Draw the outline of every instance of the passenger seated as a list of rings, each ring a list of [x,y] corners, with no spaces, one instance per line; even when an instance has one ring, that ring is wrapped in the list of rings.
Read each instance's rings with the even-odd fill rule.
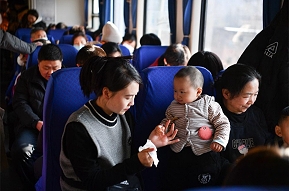
[[[66,24],[62,22],[60,22],[56,24],[55,28],[58,29],[67,29],[68,28]]]
[[[38,65],[33,66],[24,71],[19,78],[15,89],[15,93],[13,99],[13,111],[17,118],[14,129],[16,137],[11,149],[12,161],[26,189],[34,190],[34,185],[36,181],[34,177],[34,171],[33,166],[36,159],[43,154],[39,151],[43,148],[36,148],[38,136],[42,134],[38,133],[42,130],[43,120],[43,103],[46,86],[51,74],[57,70],[61,69],[63,56],[61,50],[57,45],[48,44],[41,47],[38,56]]]
[[[234,64],[226,69],[220,79],[216,82],[217,92],[217,100],[221,106],[224,113],[229,119],[231,128],[229,142],[224,152],[222,152],[223,156],[233,163],[241,156],[246,154],[252,147],[263,145],[272,144],[273,138],[271,134],[269,133],[264,115],[262,111],[254,105],[259,91],[259,85],[261,78],[260,74],[252,67],[242,64]]]
[[[179,44],[181,43],[175,43],[177,44],[173,44],[168,47],[163,55],[156,59],[153,64],[150,65],[150,67],[155,66],[178,66],[182,65],[186,66],[191,55],[189,48],[185,45]]]
[[[36,9],[31,9],[22,17],[21,26],[23,28],[27,28],[40,27],[44,29],[45,31],[46,29],[46,24],[42,19],[42,17],[41,17]]]
[[[250,150],[245,156],[240,158],[236,164],[228,174],[226,180],[224,184],[224,189],[228,186],[253,186],[259,188],[262,190],[288,190],[289,184],[289,167],[288,152],[289,148],[283,148],[262,146],[258,146]]]
[[[211,186],[222,184],[219,179],[226,176],[221,174],[223,166],[230,163],[219,154],[226,148],[229,139],[230,129],[230,124],[228,119],[224,114],[220,105],[216,102],[214,96],[205,95],[201,95],[204,81],[202,73],[195,66],[188,66],[182,68],[175,74],[173,83],[174,85],[174,99],[166,110],[166,118],[162,120],[161,124],[165,124],[169,120],[174,123],[178,131],[176,136],[180,141],[170,146],[172,151],[168,160],[168,166],[166,166],[165,179],[162,190],[170,191],[183,190],[195,187]]]
[[[52,43],[48,40],[47,35],[44,29],[40,27],[34,27],[36,28],[32,28],[30,34],[30,39],[32,43],[36,43],[42,45],[48,44]],[[17,57],[17,61],[18,65],[23,66],[24,66],[25,69],[25,65],[27,61],[28,54],[25,55],[21,54]]]
[[[83,47],[78,51],[78,52],[76,56],[76,63],[77,67],[82,67],[85,62],[91,57],[93,56],[106,57],[106,52],[101,48],[97,46],[93,45],[87,45]]]
[[[120,33],[118,28],[117,28],[115,24],[110,21],[109,21],[103,26],[102,33],[101,43],[104,44],[108,42],[113,42],[119,44],[122,42],[122,37]]]
[[[285,147],[289,147],[289,105],[282,110],[278,123],[275,127],[275,131],[276,135],[282,139],[279,143],[279,145]]]
[[[64,35],[75,35],[73,34],[81,32],[85,34],[86,34],[84,26],[77,25],[73,25],[75,26],[72,26],[69,30],[64,33]]]
[[[106,43],[101,46],[104,51],[105,51],[107,56],[110,57],[120,57],[122,56],[122,52],[118,44],[113,42],[108,42]]]
[[[87,44],[87,38],[85,34],[86,33],[80,32],[76,33],[75,33],[72,38],[72,42],[71,42],[74,47],[78,50],[79,50]]]
[[[141,37],[140,41],[140,44],[141,46],[146,45],[159,45],[159,46],[161,45],[161,41],[160,39],[156,34],[152,33],[147,33],[149,34],[145,34]]]
[[[188,65],[193,66],[201,66],[207,68],[211,73],[214,79],[214,81],[216,81],[219,75],[220,71],[224,70],[222,62],[218,56],[214,53],[209,51],[200,51],[192,55],[188,62]]]
[[[128,51],[129,49],[131,55],[132,55],[136,46],[136,39],[135,35],[127,33],[123,38],[123,40],[121,44],[127,48],[128,48]]]

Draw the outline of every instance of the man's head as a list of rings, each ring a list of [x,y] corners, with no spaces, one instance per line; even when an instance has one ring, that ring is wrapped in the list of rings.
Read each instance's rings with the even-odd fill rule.
[[[33,42],[40,40],[44,40],[42,41],[47,42],[43,44],[48,44],[50,43],[46,41],[48,41],[47,35],[44,29],[40,27],[34,27],[36,28],[32,28],[30,34],[30,38],[32,43]]]
[[[38,65],[41,76],[47,80],[49,80],[51,74],[57,70],[61,69],[63,57],[61,50],[57,45],[52,44],[48,44],[42,46],[38,54]]]

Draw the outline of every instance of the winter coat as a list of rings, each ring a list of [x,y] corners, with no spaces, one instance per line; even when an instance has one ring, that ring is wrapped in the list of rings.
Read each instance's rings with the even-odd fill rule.
[[[10,34],[11,33],[6,32],[2,30],[0,30],[0,48],[6,49],[17,53],[28,54],[32,53],[36,48],[38,46],[32,43],[27,43],[21,40],[15,36]]]
[[[38,121],[43,121],[43,109],[44,97],[47,83],[46,79],[42,77],[39,71],[38,65],[35,65],[24,71],[22,73],[17,82],[13,99],[12,103],[13,109],[19,119],[17,127],[22,127],[35,128]]]

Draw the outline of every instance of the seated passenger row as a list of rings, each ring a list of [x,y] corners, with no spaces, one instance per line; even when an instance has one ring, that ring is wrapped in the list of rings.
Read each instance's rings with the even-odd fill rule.
[[[68,116],[78,107],[72,107],[77,101],[66,101],[68,100],[83,97],[82,93],[78,84],[77,78],[63,74],[68,70],[77,70],[78,75],[80,69],[64,69],[52,75],[48,85],[47,94],[45,101],[46,102],[44,110],[46,120],[44,119],[44,150],[44,164],[42,177],[38,183],[50,190],[54,190],[58,188],[59,182],[60,171],[58,162],[60,149],[60,141],[62,132]],[[135,100],[135,106],[130,110],[133,114],[136,121],[133,133],[133,150],[136,150],[139,146],[144,144],[152,127],[160,123],[164,116],[165,111],[167,107],[173,99],[172,82],[174,75],[181,67],[154,67],[145,69],[143,77],[144,89],[141,89]],[[157,168],[151,168],[141,173],[145,184],[145,190],[158,190],[165,172],[167,163],[170,154],[169,147],[158,149],[158,156],[161,162]],[[250,141],[256,145],[265,145],[267,140],[269,140],[269,136],[266,132],[266,128],[262,125],[262,120],[254,123],[260,123],[248,128],[253,132],[249,136],[254,138]],[[61,92],[71,90],[63,90],[71,85],[65,83],[72,83],[71,79],[75,80],[73,87],[78,87],[78,93],[62,99]],[[228,155],[234,160],[243,153],[244,149],[248,149],[252,146],[246,142],[243,146],[241,141],[239,146],[243,150],[235,150],[235,146],[228,148],[229,152],[241,152],[237,154]],[[236,75],[235,71],[249,73],[251,69],[242,70],[243,65],[232,67],[224,76]],[[250,111],[246,113],[246,109],[241,111],[252,117],[254,113],[258,114],[257,109],[249,106]],[[81,101],[78,105],[84,104],[88,98]],[[49,87],[54,89],[50,95]],[[64,111],[67,106],[69,111]],[[206,69],[198,68],[205,71],[208,72]],[[65,113],[59,114],[60,110]],[[257,74],[255,79],[259,79]],[[228,90],[232,91],[228,85]],[[51,100],[47,100],[49,95]],[[232,136],[237,136],[234,132]],[[213,83],[212,75],[210,78]],[[258,119],[251,118],[253,121]],[[70,80],[65,79],[68,76]],[[61,84],[58,90],[58,84]],[[256,75],[253,71],[252,75]],[[259,134],[253,133],[257,131]],[[226,82],[231,81],[226,79]],[[258,82],[254,80],[253,83]],[[230,116],[228,112],[225,113]],[[245,88],[243,86],[239,88]],[[245,121],[245,125],[248,125]],[[54,169],[52,172],[50,169]]]
[[[159,124],[161,120],[164,116],[165,110],[169,104],[173,99],[173,80],[174,74],[182,67],[153,67],[143,70],[142,76],[144,83],[144,89],[140,89],[139,93],[136,97],[135,106],[130,109],[136,121],[133,133],[134,140],[132,144],[133,150],[136,150],[138,146],[143,145],[149,134],[149,128],[153,128],[148,123],[159,117],[161,118],[155,125]],[[219,88],[227,90],[219,94],[220,98],[219,102],[222,106],[232,125],[233,124],[229,116],[233,113],[239,114],[246,113],[247,116],[251,111],[252,113],[250,117],[254,116],[253,113],[257,114],[260,112],[251,106],[254,102],[256,98],[256,88],[258,88],[260,77],[252,68],[237,64],[224,72]],[[244,151],[253,145],[264,144],[270,141],[268,134],[264,131],[265,127],[262,122],[261,114],[258,114],[258,118],[252,117],[249,123],[244,121],[245,126],[252,124],[252,121],[257,124],[252,127],[250,127],[252,134],[244,136],[251,136],[250,141],[244,142],[240,141],[233,145],[232,148],[228,149],[230,153],[227,157],[232,163],[241,154],[247,153]],[[206,72],[208,76],[204,75],[205,79],[205,83],[202,91],[211,95],[215,95],[215,90],[213,86],[214,81],[210,72],[204,68],[197,68],[202,71]],[[164,173],[162,165],[167,164],[165,162],[160,165],[156,173],[152,173],[156,175],[154,180],[159,183],[159,179]],[[58,91],[65,93],[70,91],[63,91],[68,87],[72,90],[81,92],[81,89],[79,85],[73,84],[75,85],[66,85],[67,87],[63,87]],[[56,102],[58,107],[63,105],[62,109],[56,110],[52,112],[60,117],[65,115],[60,114],[63,110],[66,106]],[[66,69],[57,71],[53,74],[48,82],[47,90],[45,94],[45,100],[48,93],[48,88],[54,76]],[[251,96],[247,100],[240,94],[241,90],[246,92],[247,90]],[[158,189],[158,184],[152,184],[148,183],[144,186],[152,186],[151,190]],[[162,157],[161,150],[164,150],[164,153],[165,157],[169,153],[165,151],[166,148],[160,148],[160,160]],[[241,110],[237,105],[244,98],[243,108]],[[59,134],[57,140],[53,141],[54,144],[60,143],[61,134]],[[47,120],[47,123],[56,123],[60,120]],[[239,90],[232,89],[230,88],[237,86],[235,85],[240,83]],[[49,107],[54,104],[54,101],[50,101],[46,103]],[[243,73],[248,74],[252,77],[243,79],[244,78]],[[59,152],[51,156],[55,159],[59,156]],[[45,165],[48,156],[44,155],[44,167]],[[146,177],[148,171],[143,171],[143,177]],[[45,132],[44,131],[44,148],[46,143]],[[169,100],[164,98],[163,96],[171,96]],[[152,119],[143,119],[147,115]],[[46,107],[44,107],[44,120],[46,116],[45,112]],[[222,105],[223,101],[228,101],[227,104]],[[161,109],[164,110],[160,113],[155,113]],[[45,119],[43,122],[44,125],[43,130],[45,131]],[[77,81],[79,84],[77,76],[73,76]],[[259,131],[258,136],[253,132]],[[44,149],[44,153],[49,150],[48,148]],[[73,82],[68,80],[64,84]],[[147,74],[153,76],[146,78]],[[52,45],[50,46],[55,48],[58,46]],[[52,91],[53,95],[57,92],[56,91]],[[51,180],[46,178],[43,181]],[[166,157],[161,161],[166,161]],[[52,168],[48,168],[47,173]],[[160,105],[165,102],[167,103],[164,105]],[[73,102],[65,104],[74,104]],[[48,116],[52,113],[49,111]],[[264,134],[260,135],[263,130]],[[226,105],[230,105],[229,109]],[[59,146],[54,148],[60,148],[60,144]],[[143,179],[146,183],[146,178]],[[152,81],[145,81],[149,79]],[[243,84],[238,81],[241,80]],[[141,136],[140,139],[136,137]]]

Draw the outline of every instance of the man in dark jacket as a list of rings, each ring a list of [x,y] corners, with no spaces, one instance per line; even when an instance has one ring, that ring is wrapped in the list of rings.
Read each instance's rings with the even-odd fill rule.
[[[49,44],[41,47],[38,56],[38,65],[32,67],[24,71],[19,78],[16,86],[12,104],[13,106],[13,111],[17,115],[18,123],[15,128],[15,133],[16,137],[11,149],[12,159],[16,166],[16,170],[20,173],[20,176],[23,180],[24,185],[27,185],[27,189],[33,190],[35,182],[33,170],[33,165],[35,160],[43,154],[41,153],[36,153],[35,148],[37,144],[37,139],[40,131],[41,131],[43,123],[43,109],[44,97],[47,83],[52,73],[57,70],[61,69],[63,56],[60,49],[57,45]]]

